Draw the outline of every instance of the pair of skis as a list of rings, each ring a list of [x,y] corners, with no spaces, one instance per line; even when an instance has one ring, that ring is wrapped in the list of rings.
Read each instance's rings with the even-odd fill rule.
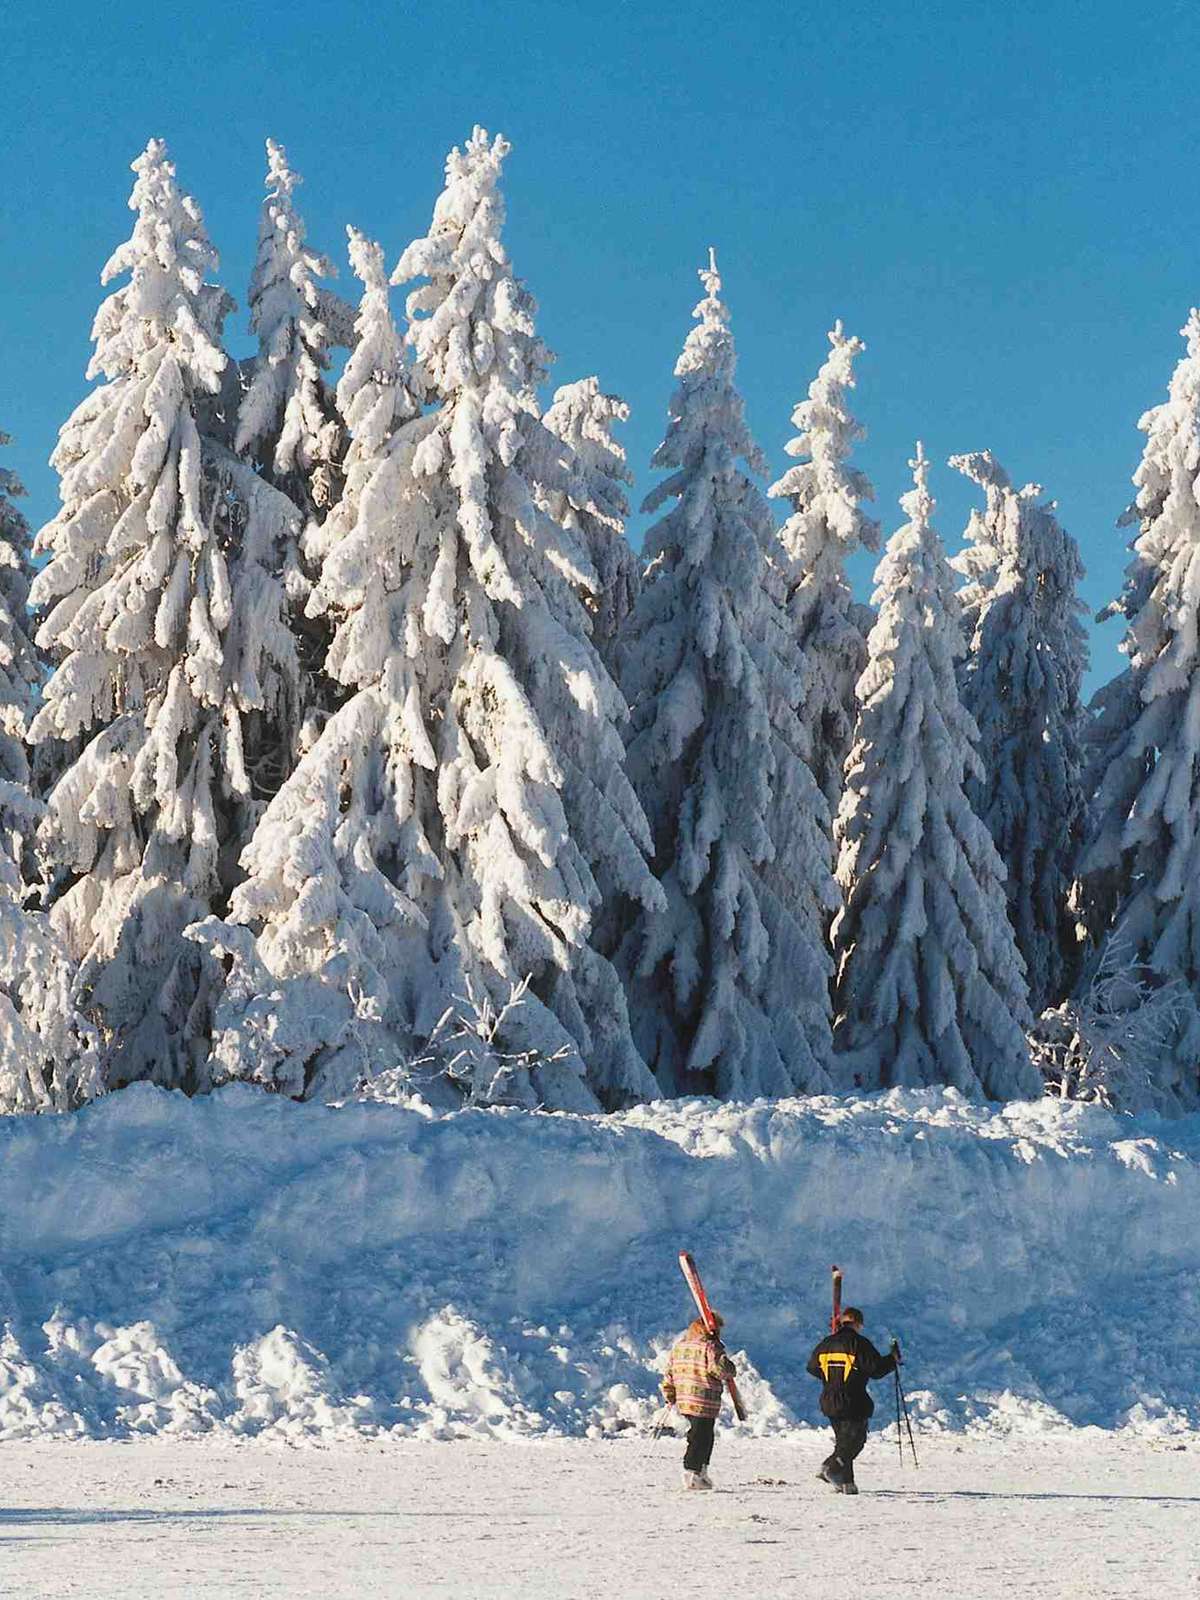
[[[700,1316],[710,1336],[717,1337],[718,1331],[715,1319],[694,1260],[690,1252],[682,1251],[679,1257],[681,1270],[695,1301]],[[738,1421],[746,1420],[747,1412],[733,1377],[727,1376],[725,1382]]]

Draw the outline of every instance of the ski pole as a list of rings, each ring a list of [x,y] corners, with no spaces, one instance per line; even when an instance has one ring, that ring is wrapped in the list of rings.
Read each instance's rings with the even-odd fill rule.
[[[898,1366],[893,1369],[894,1380],[896,1415],[897,1439],[900,1465],[902,1469],[904,1465],[903,1446],[903,1434],[901,1424],[901,1393]]]
[[[914,1469],[919,1467],[907,1401],[897,1368],[896,1373],[897,1399],[902,1407]],[[902,1442],[901,1444],[901,1458],[903,1461]]]

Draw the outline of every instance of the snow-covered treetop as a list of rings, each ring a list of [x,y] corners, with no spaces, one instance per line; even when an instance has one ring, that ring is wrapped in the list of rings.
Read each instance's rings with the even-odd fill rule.
[[[407,303],[411,339],[420,364],[437,390],[446,396],[497,374],[506,386],[518,391],[534,388],[546,375],[551,356],[535,333],[532,297],[512,276],[508,256],[500,240],[505,214],[500,178],[503,163],[511,148],[508,141],[477,126],[464,147],[451,150],[446,162],[446,184],[435,205],[430,231],[409,245],[393,273],[392,282],[399,285],[426,276],[431,282],[410,292]]]
[[[201,387],[215,394],[228,359],[220,343],[222,322],[234,304],[225,291],[205,280],[218,268],[218,256],[207,235],[198,204],[180,191],[164,141],[153,138],[131,167],[137,176],[128,205],[138,215],[130,238],[113,252],[100,277],[105,284],[127,272],[131,281],[102,302],[92,328],[95,349],[86,376],[117,378],[129,371],[141,371],[146,358],[157,365],[168,341],[177,361]]]
[[[593,642],[607,665],[612,662],[616,638],[637,597],[641,579],[640,564],[625,536],[624,525],[630,508],[623,487],[634,481],[622,446],[612,435],[613,425],[628,420],[630,408],[623,400],[603,392],[595,375],[559,388],[543,420],[548,431],[568,445],[574,458],[573,486],[554,511],[560,521],[577,531],[589,554],[598,585],[589,600]]]
[[[409,364],[390,308],[387,273],[382,247],[353,227],[347,227],[350,266],[363,287],[355,322],[355,338],[336,390],[337,408],[352,442],[343,463],[344,488],[338,503],[322,526],[311,525],[305,534],[305,550],[309,559],[318,566],[358,524],[362,499],[374,479],[398,427],[419,414],[419,380]],[[308,614],[315,617],[328,611],[329,585],[318,585],[307,605]]]
[[[1173,556],[1192,547],[1200,527],[1200,508],[1194,491],[1200,466],[1200,309],[1193,308],[1180,332],[1188,346],[1173,373],[1166,402],[1149,410],[1139,419],[1138,428],[1148,436],[1134,480],[1137,495],[1119,523],[1139,527],[1121,596],[1101,616],[1124,615],[1131,627],[1121,647],[1135,669],[1146,668],[1158,657],[1173,611],[1170,592],[1187,580],[1185,571],[1174,569]],[[1160,661],[1149,698],[1165,687],[1172,668]]]
[[[926,607],[957,622],[959,608],[943,547],[932,521],[935,502],[928,485],[930,463],[920,440],[909,464],[914,480],[913,488],[902,494],[899,503],[908,520],[891,538],[876,571],[872,603],[879,607],[892,600],[908,607],[914,598],[922,596]],[[937,643],[950,659],[962,654],[962,646],[953,633],[939,634]],[[868,695],[860,688],[860,697],[866,702]]]
[[[707,541],[696,545],[690,537],[696,500],[707,495],[710,485],[694,471],[702,454],[717,441],[731,462],[740,459],[755,475],[766,472],[766,462],[747,425],[743,400],[734,382],[736,355],[728,310],[721,299],[721,283],[714,249],[709,250],[709,266],[698,273],[706,293],[691,313],[698,325],[689,332],[674,370],[680,382],[672,399],[667,432],[652,458],[653,467],[677,471],[657,485],[646,498],[642,510],[650,514],[672,497],[682,498],[656,527],[654,544],[661,551],[672,545],[689,562],[699,564],[707,558]]]
[[[239,410],[235,447],[239,452],[259,454],[276,481],[298,476],[314,509],[328,506],[335,492],[336,461],[341,441],[340,429],[321,375],[328,366],[329,331],[323,320],[323,299],[318,279],[336,275],[333,264],[306,244],[305,227],[292,196],[301,180],[289,167],[284,147],[268,139],[267,190],[249,296],[251,328],[259,336],[259,355]]]
[[[785,446],[788,455],[801,459],[768,490],[772,496],[790,499],[793,511],[780,530],[780,539],[804,582],[818,585],[834,575],[840,578],[842,562],[855,548],[879,549],[879,523],[864,513],[862,505],[875,497],[867,475],[848,464],[852,448],[865,437],[865,431],[848,410],[848,392],[855,387],[853,362],[866,346],[857,337],[847,336],[839,319],[828,336],[832,350],[808,390],[808,398],[796,405],[791,421],[801,432]]]
[[[616,483],[628,485],[634,481],[624,448],[612,435],[612,424],[629,420],[630,408],[620,397],[604,393],[596,376],[590,376],[557,389],[544,418],[547,428],[571,447],[585,472],[599,474]],[[625,497],[618,489],[609,506],[595,510],[614,529],[620,528],[629,508]]]
[[[143,700],[149,660],[164,670],[183,634],[197,629],[196,650],[186,670],[194,694],[219,700],[219,633],[227,622],[228,576],[225,556],[215,546],[201,494],[201,450],[192,404],[197,393],[217,391],[227,358],[219,339],[230,299],[204,276],[218,265],[196,202],[180,192],[163,141],[153,140],[131,166],[136,175],[130,201],[137,214],[131,238],[114,252],[101,275],[104,283],[127,271],[130,281],[104,300],[94,322],[95,349],[87,374],[111,380],[87,396],[64,426],[51,462],[60,473],[62,510],[37,536],[35,550],[53,557],[32,582],[31,601],[45,615],[37,639],[44,648],[79,658],[76,667],[55,672],[31,731],[35,742],[53,736],[69,738],[113,714],[114,696]],[[188,608],[192,565],[208,547],[208,558],[198,582],[208,601]],[[121,660],[145,652],[147,659],[126,687]]]
[[[985,494],[985,509],[972,508],[964,537],[964,548],[951,559],[951,567],[966,580],[958,593],[966,638],[973,637],[979,614],[994,583],[1000,562],[1006,507],[1010,504],[1012,485],[1008,474],[988,450],[950,456],[948,464],[981,486]]]
[[[351,226],[347,228],[350,264],[364,287],[355,323],[356,340],[337,388],[338,407],[354,440],[366,451],[376,451],[399,424],[416,415],[417,409],[403,348],[389,305],[387,274],[382,247]]]
[[[1048,628],[1052,636],[1039,636],[1041,649],[1049,651],[1054,668],[1069,675],[1075,672],[1077,697],[1079,674],[1086,669],[1086,641],[1078,617],[1084,608],[1074,589],[1085,573],[1077,544],[1058,522],[1056,502],[1043,500],[1043,486],[1031,482],[1016,490],[1008,474],[989,451],[951,456],[948,463],[983,488],[986,498],[984,511],[971,510],[964,550],[949,563],[968,579],[958,594],[967,640],[974,640],[994,600],[1018,587],[1024,589],[1043,630]]]

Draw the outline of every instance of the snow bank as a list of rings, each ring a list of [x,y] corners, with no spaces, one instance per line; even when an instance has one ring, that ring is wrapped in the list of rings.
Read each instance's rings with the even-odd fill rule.
[[[660,1356],[690,1312],[676,1251],[693,1248],[740,1357],[752,1432],[777,1435],[818,1419],[804,1363],[825,1322],[829,1262],[845,1266],[849,1301],[866,1306],[870,1334],[902,1337],[920,1425],[1015,1432],[1092,1425],[1165,1433],[1200,1426],[1200,1116],[1160,1123],[1052,1101],[982,1108],[945,1091],[897,1091],[853,1101],[825,1097],[736,1106],[697,1100],[656,1105],[608,1119],[496,1109],[443,1116],[396,1105],[302,1106],[239,1086],[194,1101],[139,1085],[68,1118],[3,1118],[0,1132],[0,1438],[214,1432],[301,1441],[385,1430],[425,1438],[608,1434],[644,1425],[653,1412]]]

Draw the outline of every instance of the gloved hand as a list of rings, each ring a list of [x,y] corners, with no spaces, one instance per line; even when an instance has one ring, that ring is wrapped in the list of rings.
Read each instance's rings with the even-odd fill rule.
[[[903,1365],[900,1347],[897,1340],[894,1337],[891,1342],[890,1353],[893,1357],[897,1366]]]

